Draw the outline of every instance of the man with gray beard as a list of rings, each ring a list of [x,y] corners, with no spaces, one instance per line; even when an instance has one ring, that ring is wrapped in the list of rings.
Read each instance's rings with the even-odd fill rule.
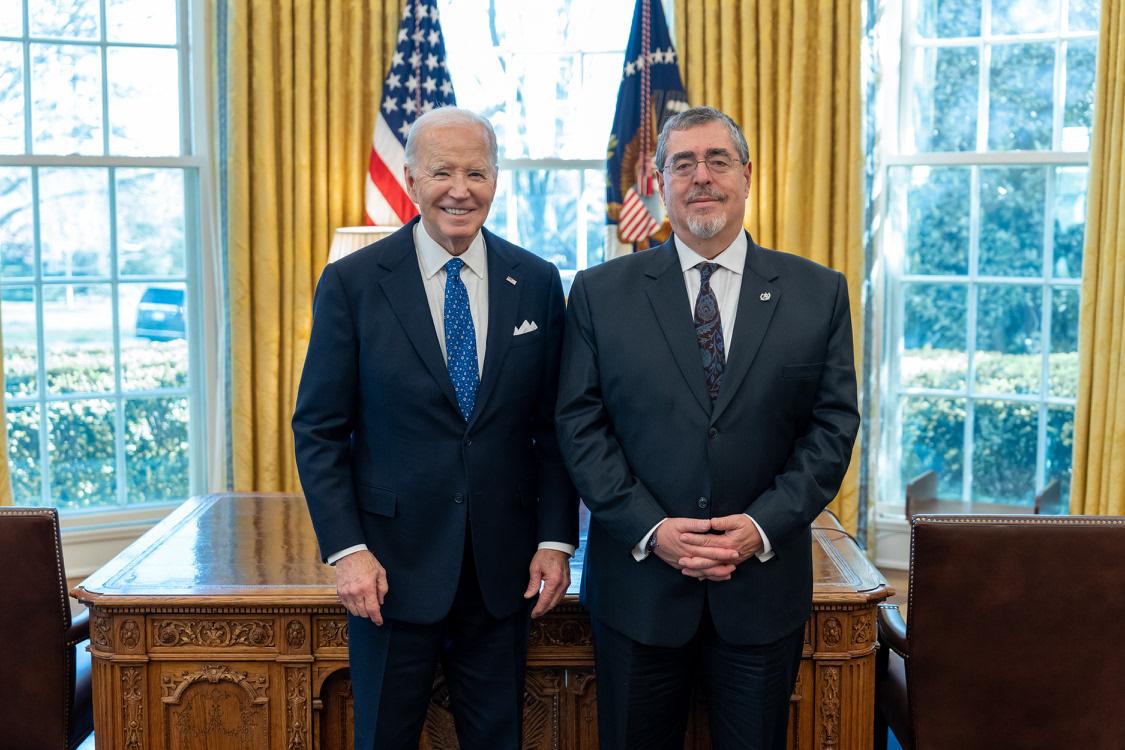
[[[746,140],[737,124],[716,109],[701,107],[678,114],[663,124],[656,151],[657,179],[675,236],[658,248],[605,263],[576,275],[569,301],[556,421],[564,458],[591,516],[581,595],[593,618],[601,748],[682,748],[692,693],[706,693],[714,748],[785,748],[789,699],[796,677],[812,595],[810,524],[839,491],[859,425],[847,286],[843,275],[799,257],[757,246],[742,226],[752,173]]]

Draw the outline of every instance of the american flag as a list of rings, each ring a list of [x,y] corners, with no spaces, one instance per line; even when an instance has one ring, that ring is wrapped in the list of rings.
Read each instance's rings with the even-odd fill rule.
[[[668,232],[660,199],[656,192],[652,161],[659,129],[667,117],[688,108],[675,55],[660,0],[637,0],[617,100],[614,122],[608,145],[607,173],[607,224],[616,225],[617,241],[633,245],[630,249],[646,249],[651,238],[662,239]]]
[[[407,0],[398,33],[396,49],[383,87],[381,104],[376,120],[365,188],[365,217],[368,224],[397,226],[405,223],[418,213],[406,192],[403,173],[406,137],[412,123],[422,114],[438,107],[457,104],[448,69],[436,0]]]

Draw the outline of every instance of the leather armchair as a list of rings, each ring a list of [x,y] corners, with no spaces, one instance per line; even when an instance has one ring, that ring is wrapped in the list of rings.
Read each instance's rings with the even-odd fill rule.
[[[1125,733],[1125,651],[1121,638],[1125,628],[1125,518],[1095,517],[920,515],[913,520],[907,623],[893,606],[880,610],[876,689],[876,736],[885,742],[888,724],[904,748],[950,750],[1120,747]]]
[[[82,642],[88,638],[88,612],[71,619],[56,509],[5,507],[0,509],[0,688],[0,748],[73,750],[93,731],[90,657]]]

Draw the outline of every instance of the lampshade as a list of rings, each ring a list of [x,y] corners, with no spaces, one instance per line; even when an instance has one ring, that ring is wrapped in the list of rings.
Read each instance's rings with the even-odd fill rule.
[[[330,247],[328,262],[331,263],[396,231],[400,227],[384,226],[352,226],[336,228]]]

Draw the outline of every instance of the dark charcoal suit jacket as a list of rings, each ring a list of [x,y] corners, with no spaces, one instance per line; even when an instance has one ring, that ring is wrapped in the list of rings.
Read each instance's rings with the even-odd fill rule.
[[[655,249],[614,260],[578,274],[571,291],[556,419],[565,456],[573,479],[592,514],[582,582],[582,599],[594,617],[635,640],[660,647],[682,645],[696,632],[706,599],[716,629],[723,639],[736,644],[765,644],[798,628],[810,615],[812,592],[810,524],[839,490],[859,424],[847,286],[843,275],[796,256],[762,248],[750,239],[733,338],[718,397],[713,407],[706,389],[692,313],[673,239]],[[730,581],[699,583],[653,556],[637,563],[629,552],[661,518],[722,516],[748,512],[769,537],[776,555],[763,564],[754,556],[737,568]]]
[[[457,588],[469,518],[474,558],[486,607],[495,618],[510,615],[522,605],[530,561],[540,540],[577,544],[576,497],[559,452],[553,420],[565,305],[556,267],[484,230],[488,264],[489,318],[484,366],[474,411],[467,425],[460,413],[429,309],[413,243],[414,220],[390,237],[327,266],[316,289],[311,336],[293,420],[298,469],[323,557],[364,542],[387,569],[389,590],[383,609],[385,617],[418,623],[436,622],[449,611]],[[513,332],[526,319],[539,329],[516,337]]]

